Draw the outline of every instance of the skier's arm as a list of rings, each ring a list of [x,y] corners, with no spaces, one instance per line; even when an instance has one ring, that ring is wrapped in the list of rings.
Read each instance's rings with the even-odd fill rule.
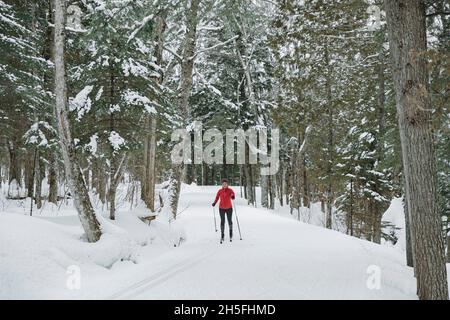
[[[220,194],[220,190],[219,190],[216,195],[215,199],[212,205],[212,206],[216,206],[215,205],[217,202],[219,198]]]
[[[235,194],[233,190],[231,188],[231,199],[234,200],[235,198]]]

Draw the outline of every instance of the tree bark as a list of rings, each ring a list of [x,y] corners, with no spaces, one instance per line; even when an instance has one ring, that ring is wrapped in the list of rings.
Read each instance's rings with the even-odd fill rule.
[[[13,181],[16,181],[16,186],[20,186],[21,179],[20,178],[20,170],[19,166],[17,150],[16,143],[13,141],[8,141],[7,145],[9,154],[9,185],[8,196],[10,197],[16,194],[11,193],[10,193]],[[14,193],[15,193],[19,190],[14,190]]]
[[[412,267],[414,267],[414,261],[412,245],[411,232],[410,216],[406,199],[406,194],[404,197],[404,204],[405,224],[405,234],[406,250],[406,254],[407,266]]]
[[[155,175],[156,155],[156,138],[157,116],[156,114],[148,114],[146,121],[147,127],[149,131],[144,140],[144,164],[142,188],[143,192],[143,199],[149,209],[153,212],[155,211],[155,189],[156,179]],[[155,47],[153,56],[156,64],[161,67],[163,62],[163,47],[164,37],[163,37],[166,26],[164,13],[163,13],[155,18],[155,29],[153,37],[156,44]],[[163,75],[159,70],[154,70],[159,73],[159,77],[153,77],[154,81],[159,84],[162,83]]]
[[[450,235],[447,234],[447,263],[450,263]]]
[[[104,204],[106,203],[106,195],[107,175],[103,165],[100,159],[96,158],[97,159],[94,159],[95,166],[93,166],[93,170],[95,170],[96,182],[94,185],[96,186],[97,193],[100,201]]]
[[[354,232],[353,227],[354,206],[353,191],[353,179],[351,179],[350,182],[350,206],[348,224],[348,232],[346,232],[352,236],[353,236]]]
[[[417,282],[417,293],[420,299],[448,299],[448,289],[444,245],[437,205],[437,177],[432,126],[432,110],[429,92],[428,74],[426,56],[427,46],[424,2],[417,0],[385,0],[385,7],[387,19],[395,91],[402,150],[405,179],[405,187],[411,226],[415,261],[414,265]]]
[[[268,208],[269,206],[269,185],[268,176],[266,175],[261,175],[261,206],[264,208]]]
[[[156,114],[153,114],[149,120],[150,128],[149,127],[150,132],[150,136],[148,142],[148,151],[146,171],[146,178],[147,176],[146,182],[145,195],[147,207],[153,212],[155,211],[155,190],[156,178],[155,174],[156,156]]]
[[[109,177],[109,185],[107,197],[109,203],[110,219],[115,221],[115,214],[116,210],[115,203],[116,192],[118,183],[116,184],[114,180],[118,173],[120,169],[118,162],[118,155],[116,151],[112,145],[109,145],[110,156],[109,171],[108,173]],[[110,63],[109,68],[109,74],[110,90],[109,94],[110,104],[113,105],[116,103],[115,95],[116,83],[115,68],[114,63]],[[111,112],[109,121],[110,127],[110,133],[115,132],[116,129],[115,112]]]
[[[276,182],[276,175],[272,175],[268,176],[268,181],[269,187],[268,185],[269,197],[269,209],[275,209],[276,190],[277,189]]]
[[[55,95],[56,99],[55,108],[55,114],[60,144],[64,162],[68,184],[74,200],[74,204],[77,210],[79,218],[89,242],[95,242],[99,240],[101,236],[100,224],[94,212],[78,161],[76,154],[70,125],[68,117],[67,95],[65,61],[65,32],[66,0],[54,0],[54,7],[55,21],[54,25],[55,33],[54,43],[55,63]]]
[[[43,208],[42,207],[42,183],[41,164],[40,153],[38,149],[35,150],[36,154],[34,164],[34,177],[35,193],[34,191],[35,202],[37,209]]]
[[[110,218],[111,220],[115,220],[116,212],[116,196],[117,188],[122,177],[128,160],[128,156],[126,152],[122,158],[120,162],[117,166],[114,166],[114,171],[110,172],[114,172],[110,177],[110,182],[108,194],[108,200],[110,204]]]
[[[290,192],[290,212],[292,215],[295,208],[298,212],[301,204],[300,189],[300,183],[299,179],[300,173],[299,175],[298,156],[296,149],[297,148],[293,148],[291,155],[292,163],[291,161],[290,187],[291,185]]]
[[[48,201],[51,203],[57,204],[58,198],[58,189],[57,178],[56,165],[56,161],[55,157],[52,153],[50,156],[49,163],[50,161],[48,173],[49,192]]]
[[[27,152],[26,160],[25,158],[23,161],[24,173],[24,177],[25,187],[27,191],[27,197],[31,197],[30,198],[34,197],[34,175],[35,163],[34,158],[35,160],[35,150],[34,148]]]
[[[208,185],[208,176],[209,178],[208,171],[208,164],[207,166],[206,162],[202,162],[202,185]]]

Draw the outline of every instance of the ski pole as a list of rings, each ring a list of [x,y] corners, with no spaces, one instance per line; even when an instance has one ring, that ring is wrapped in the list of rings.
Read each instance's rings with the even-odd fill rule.
[[[240,226],[237,213],[235,203],[234,205],[234,200],[233,203],[235,214],[236,219],[238,227],[239,234],[240,236],[240,240],[242,240],[241,229],[240,231]]]
[[[217,230],[217,226],[215,212],[215,207],[213,207],[214,222],[215,226],[215,232],[219,231]]]

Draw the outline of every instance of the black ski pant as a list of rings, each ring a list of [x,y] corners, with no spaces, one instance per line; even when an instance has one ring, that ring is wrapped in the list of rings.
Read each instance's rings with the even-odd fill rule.
[[[232,213],[233,209],[231,208],[227,209],[223,209],[219,208],[220,218],[221,234],[222,238],[224,238],[225,220],[225,214],[227,219],[229,227],[230,238],[232,238],[233,233],[232,230]]]

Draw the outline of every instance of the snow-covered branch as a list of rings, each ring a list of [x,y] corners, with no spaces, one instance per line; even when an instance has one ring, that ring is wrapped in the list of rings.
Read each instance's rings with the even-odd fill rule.
[[[306,146],[309,135],[312,129],[312,125],[308,125],[307,129],[306,127],[304,138],[302,144],[299,149],[298,152],[300,154],[302,154],[305,150],[305,146]]]
[[[172,49],[166,46],[163,46],[163,49],[168,52],[172,54],[177,60],[182,61],[182,57],[176,52]]]
[[[204,25],[206,26],[200,26],[198,29],[199,33],[201,31],[219,31],[223,29],[223,26],[216,27],[214,26],[210,26]]]
[[[218,43],[210,47],[198,50],[195,54],[193,58],[192,56],[191,59],[192,59],[199,54],[216,48],[227,44],[233,41],[239,37],[237,35],[223,42]]]

